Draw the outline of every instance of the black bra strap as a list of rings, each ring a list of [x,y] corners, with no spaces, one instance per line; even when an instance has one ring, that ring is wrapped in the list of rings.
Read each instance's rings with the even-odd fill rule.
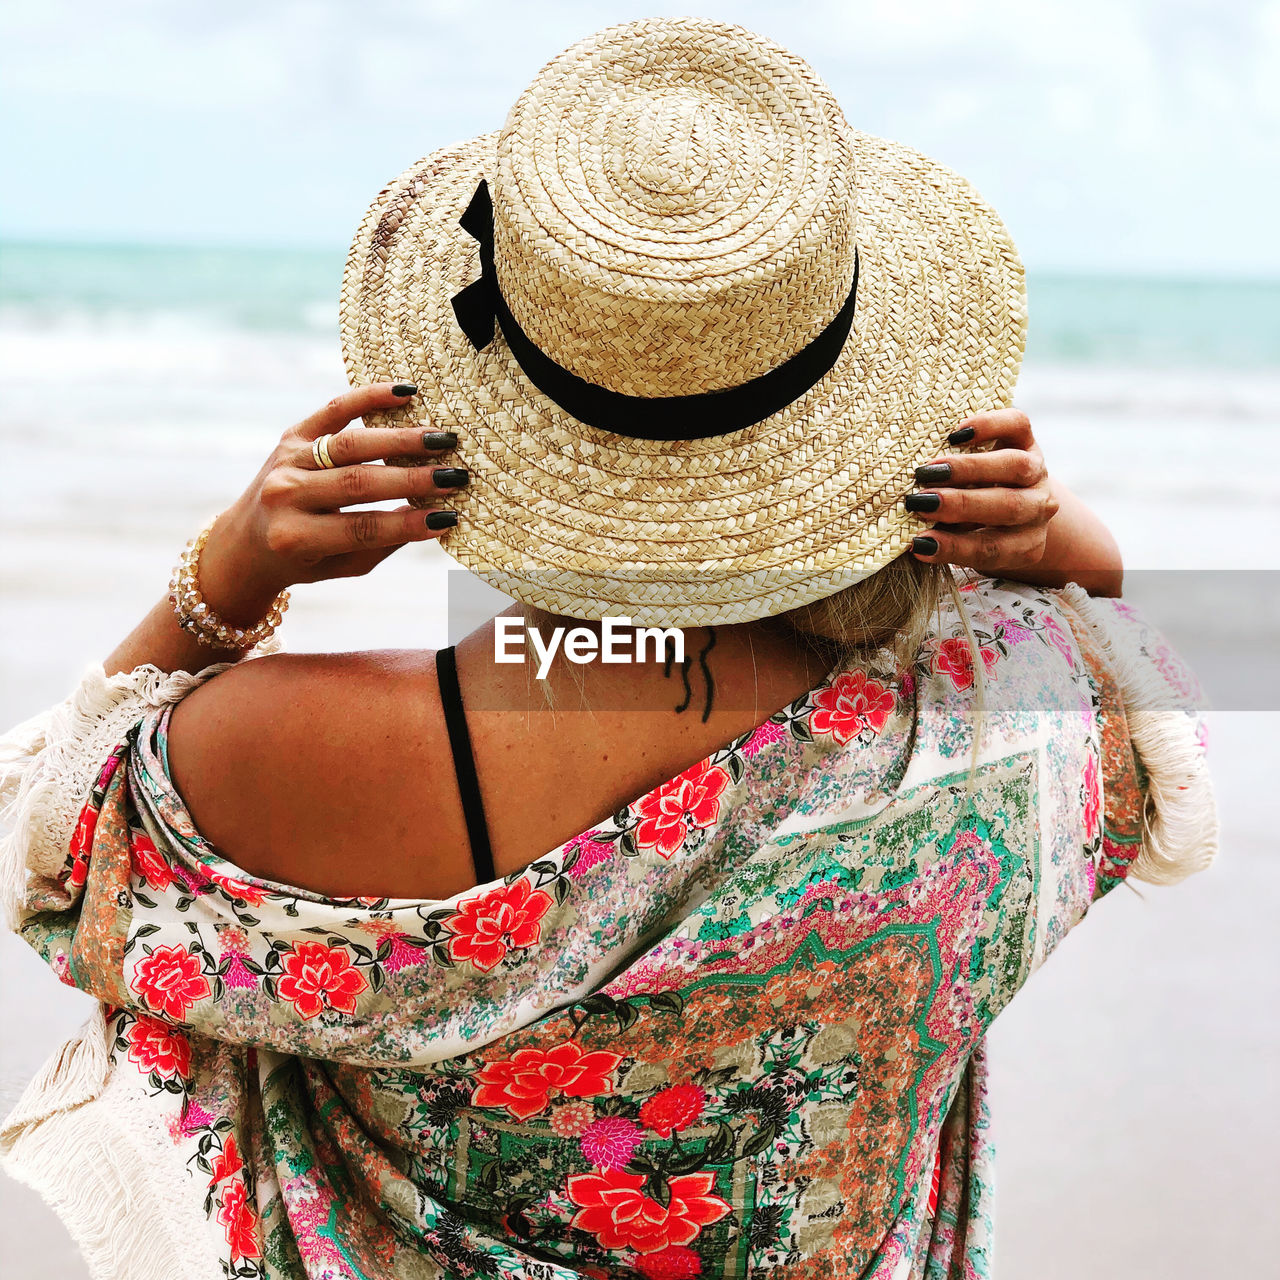
[[[454,646],[437,651],[436,663],[441,699],[470,846],[477,884],[486,884],[496,879],[487,825],[474,762],[473,752],[458,680]]]

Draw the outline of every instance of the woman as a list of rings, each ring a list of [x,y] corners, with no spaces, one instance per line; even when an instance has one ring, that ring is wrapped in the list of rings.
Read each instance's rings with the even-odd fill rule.
[[[982,1034],[1092,901],[1131,874],[1175,880],[1207,862],[1217,839],[1190,674],[1118,596],[1119,556],[1097,519],[1048,478],[1025,416],[1009,408],[1025,324],[1021,269],[1002,225],[965,182],[913,151],[853,132],[811,69],[768,41],[720,24],[660,19],[602,31],[551,62],[519,100],[501,131],[427,157],[380,193],[355,240],[343,288],[343,344],[354,389],[288,432],[243,496],[187,548],[169,594],[70,699],[7,737],[4,880],[12,921],[62,979],[98,996],[102,1010],[36,1079],[0,1133],[7,1166],[54,1201],[102,1276],[913,1276],[987,1273],[992,1213]],[[438,538],[540,630],[615,617],[684,631],[683,661],[530,665],[498,661],[493,621],[446,651],[292,656],[268,653],[292,584],[367,571],[405,542]],[[380,499],[409,499],[397,512],[358,509]]]

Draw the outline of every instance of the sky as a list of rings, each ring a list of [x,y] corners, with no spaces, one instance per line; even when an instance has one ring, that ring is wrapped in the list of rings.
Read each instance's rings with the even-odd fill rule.
[[[585,3],[580,0],[116,0],[10,0],[0,11],[0,236],[23,239],[334,248],[345,246],[370,199],[389,178],[432,149],[501,125],[509,106],[549,57],[601,26],[648,15],[688,13],[738,22],[773,38],[807,59],[831,86],[854,127],[914,146],[966,175],[1003,215],[1029,269],[1280,278],[1280,0],[804,0],[788,3]]]

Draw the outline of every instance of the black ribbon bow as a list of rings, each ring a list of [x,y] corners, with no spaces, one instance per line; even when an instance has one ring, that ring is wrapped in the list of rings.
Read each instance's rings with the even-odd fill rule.
[[[458,224],[478,242],[482,274],[478,279],[453,296],[452,305],[460,327],[477,350],[483,350],[492,340],[498,317],[498,309],[503,303],[497,281],[494,259],[493,206],[486,179],[481,179],[469,204]]]
[[[686,396],[644,397],[621,394],[582,379],[550,358],[533,342],[514,319],[499,288],[494,261],[493,206],[486,179],[481,179],[458,224],[478,242],[482,276],[452,297],[452,306],[461,329],[477,351],[488,347],[498,326],[521,369],[535,386],[568,413],[589,426],[634,438],[664,440],[709,438],[736,431],[768,418],[804,395],[828,373],[838,359],[853,324],[859,272],[859,256],[856,250],[852,287],[840,311],[811,343],[774,369],[738,386]]]

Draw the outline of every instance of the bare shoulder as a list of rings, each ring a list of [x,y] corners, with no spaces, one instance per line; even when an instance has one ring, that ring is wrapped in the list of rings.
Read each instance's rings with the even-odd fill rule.
[[[368,738],[385,739],[389,718],[413,717],[405,696],[418,685],[430,686],[435,655],[421,651],[374,651],[342,654],[276,654],[243,662],[196,689],[176,708],[171,723],[170,750],[176,776],[223,772],[239,763],[246,767],[266,766],[274,772],[293,768],[292,760],[307,764],[330,762],[336,752],[357,760],[368,758],[360,748]]]
[[[431,758],[443,729],[434,673],[434,654],[421,650],[323,654],[277,654],[244,662],[197,688],[175,709],[170,726],[169,751],[172,777],[198,829],[218,850],[246,871],[293,885],[334,892],[348,882],[359,895],[377,891],[367,868],[352,864],[357,850],[376,847],[417,820],[427,779],[415,762]]]

